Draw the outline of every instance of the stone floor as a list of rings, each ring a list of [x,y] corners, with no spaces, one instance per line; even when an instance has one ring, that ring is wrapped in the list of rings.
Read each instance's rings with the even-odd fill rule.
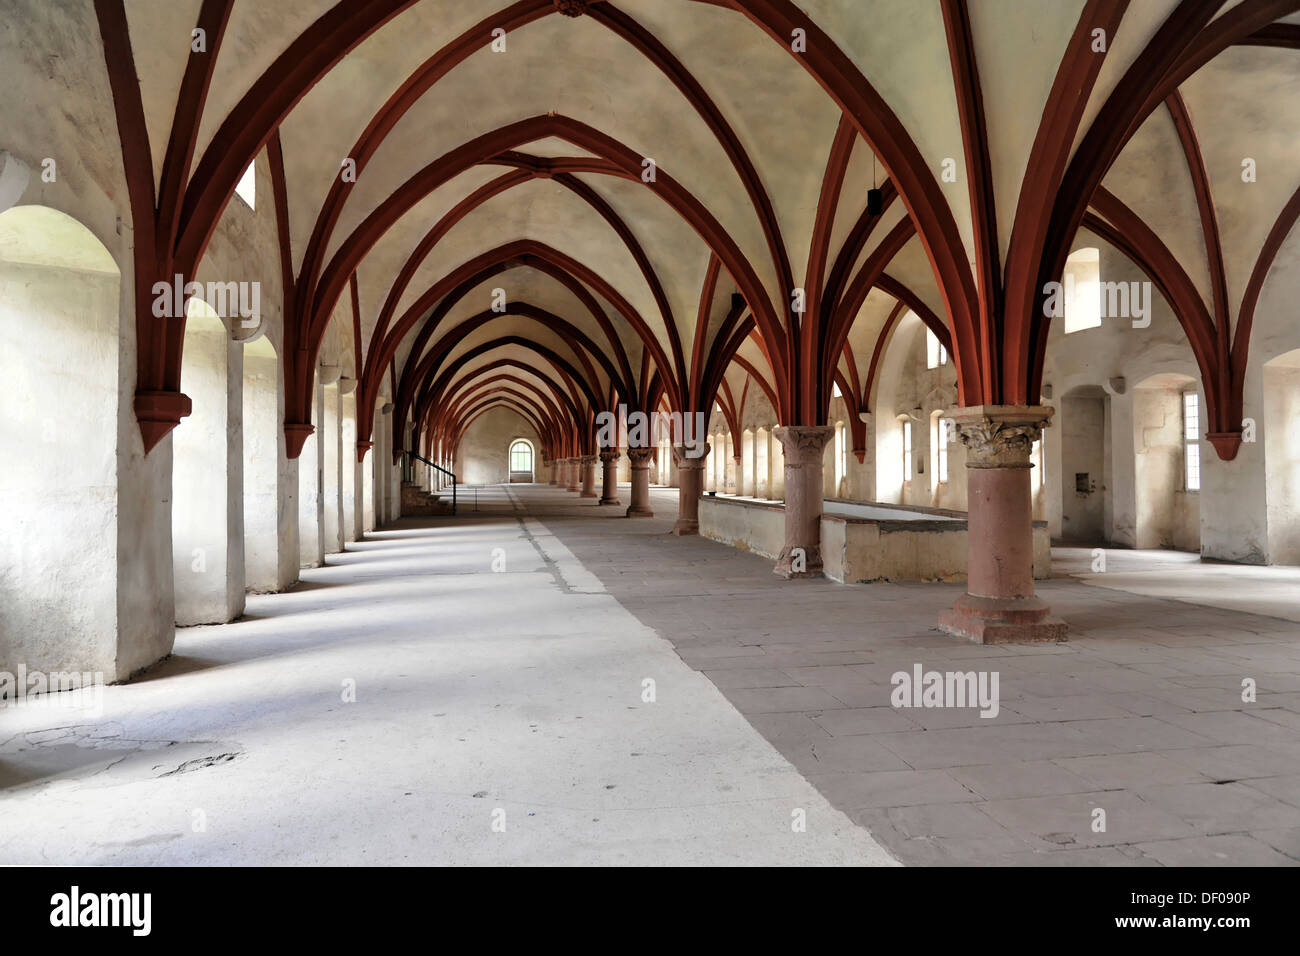
[[[247,618],[231,625],[179,630],[175,656],[134,684],[106,688],[101,709],[72,710],[59,694],[0,709],[0,864],[892,864],[870,835],[832,807],[707,681],[618,603],[541,522],[515,513],[501,488],[480,493],[480,509],[453,519],[410,519],[334,555],[290,594],[249,597]]]
[[[1056,577],[1039,589],[1073,628],[1068,644],[984,647],[958,642],[930,626],[960,586],[780,582],[767,561],[703,539],[670,536],[677,492],[655,489],[656,519],[634,519],[545,485],[466,495],[458,518],[409,519],[333,557],[291,594],[251,597],[248,618],[230,626],[179,631],[176,656],[136,684],[106,689],[102,718],[27,705],[0,711],[0,863],[891,863],[888,853],[907,864],[1294,865],[1300,858],[1300,634],[1290,620],[1204,604],[1222,598],[1214,567],[1178,555],[1108,552],[1108,571],[1091,573],[1089,552],[1060,552]],[[969,708],[893,708],[891,676],[914,669],[998,673],[999,711],[990,719]],[[1287,608],[1287,570],[1233,569],[1241,595],[1271,614]],[[1257,702],[1242,702],[1243,679],[1257,682]],[[347,681],[355,681],[356,703],[340,700]],[[504,810],[506,833],[491,829]]]
[[[1040,592],[1072,627],[1070,642],[1045,646],[978,646],[957,641],[929,626],[962,590],[957,584],[843,586],[823,581],[783,582],[768,573],[770,561],[704,540],[668,536],[677,493],[655,490],[656,517],[641,535],[625,536],[621,522],[580,520],[570,499],[554,493],[552,505],[529,503],[626,608],[673,642],[681,658],[707,675],[759,731],[837,806],[865,827],[905,864],[1295,865],[1300,859],[1300,633],[1291,621],[1184,601],[1251,603],[1270,613],[1296,612],[1295,569],[1229,568],[1170,553],[1108,551],[1108,572],[1091,573],[1091,552],[1064,551],[1057,579],[1040,583]],[[897,709],[891,706],[892,674],[923,670],[998,672],[1001,706],[996,718],[982,718],[975,709]],[[1241,700],[1246,677],[1257,683],[1256,703]],[[1238,579],[1232,598],[1219,583],[1225,576]],[[1096,808],[1105,811],[1105,831],[1094,830]]]

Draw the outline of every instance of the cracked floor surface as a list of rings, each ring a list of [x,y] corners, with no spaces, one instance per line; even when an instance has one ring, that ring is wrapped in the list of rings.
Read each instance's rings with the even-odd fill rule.
[[[628,612],[540,517],[517,511],[503,490],[483,490],[478,507],[454,519],[408,519],[351,546],[286,594],[250,596],[247,617],[231,625],[179,630],[174,656],[132,684],[105,688],[101,707],[75,708],[58,695],[0,710],[0,864],[892,864],[866,831],[829,804],[705,677],[677,657],[670,644]]]

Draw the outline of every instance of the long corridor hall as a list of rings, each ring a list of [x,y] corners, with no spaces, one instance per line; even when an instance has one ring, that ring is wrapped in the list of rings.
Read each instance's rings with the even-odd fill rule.
[[[1085,920],[1255,918],[1225,898],[1172,914],[1139,897],[1140,867],[1297,867],[1300,854],[1300,0],[0,0],[0,814],[0,858],[39,923],[77,929],[71,864],[160,866],[141,877],[190,940],[224,865],[878,866],[876,908],[941,898],[1036,941]],[[296,913],[317,896],[389,891],[365,869],[332,881],[256,874],[243,915]],[[423,911],[422,881],[391,876],[393,910]],[[943,868],[1000,867],[981,894]],[[557,879],[558,913],[588,896]],[[1029,867],[1061,867],[1050,888]]]
[[[629,531],[624,516],[545,485],[475,488],[459,518],[407,518],[330,558],[290,593],[251,597],[245,617],[232,625],[181,629],[175,655],[138,683],[104,689],[101,715],[34,707],[16,714],[0,753],[8,862],[353,864],[764,864],[1293,865],[1300,860],[1300,648],[1290,621],[1112,591],[1098,614],[1095,589],[1071,576],[1044,585],[1071,624],[1095,617],[1066,644],[1012,647],[961,645],[915,620],[952,597],[956,586],[882,585],[870,592],[814,581],[791,587],[752,571],[762,560],[697,536],[686,546],[673,534],[672,490],[650,490],[660,516]],[[916,663],[941,670],[993,670],[1001,676],[998,712],[891,707],[891,675]],[[1236,674],[1260,672],[1259,704],[1242,704]],[[1259,588],[1289,589],[1293,582],[1268,570],[1256,573]],[[1106,832],[1090,830],[1092,808],[1108,810]]]

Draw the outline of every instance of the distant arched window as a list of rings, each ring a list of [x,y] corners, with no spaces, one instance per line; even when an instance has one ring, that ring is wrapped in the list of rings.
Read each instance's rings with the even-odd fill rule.
[[[533,480],[533,448],[528,441],[520,439],[513,442],[509,449],[509,463],[512,481],[525,480],[521,477],[527,474],[529,481]]]

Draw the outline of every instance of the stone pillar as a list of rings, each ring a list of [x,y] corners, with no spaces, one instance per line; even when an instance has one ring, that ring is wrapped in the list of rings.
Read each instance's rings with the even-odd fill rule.
[[[738,455],[733,457],[734,467],[733,471],[734,475],[734,488],[733,493],[738,496],[744,496],[743,456]]]
[[[787,579],[797,577],[821,577],[823,564],[820,549],[820,524],[823,502],[823,452],[835,429],[830,426],[779,426],[772,431],[784,450],[785,518],[785,543],[773,573]]]
[[[1046,406],[985,406],[960,407],[951,414],[959,439],[966,449],[968,476],[968,592],[939,617],[941,630],[981,643],[1064,640],[1067,628],[1063,621],[1050,617],[1047,604],[1035,596],[1033,581],[1032,504],[1030,455],[1032,443],[1038,439],[1055,410]]]
[[[594,489],[596,456],[590,455],[581,457],[581,498],[594,498],[598,496]]]
[[[698,535],[699,500],[703,492],[705,465],[710,448],[708,444],[673,446],[673,458],[679,479],[679,516],[672,531],[676,535]]]
[[[555,486],[558,482],[559,459],[542,463],[549,467],[549,476],[548,485]]]
[[[602,449],[599,455],[602,466],[602,493],[599,501],[599,505],[616,505],[620,504],[617,494],[617,466],[619,458],[619,451],[615,448]]]
[[[581,458],[570,458],[566,460],[566,490],[572,492],[580,492],[580,485]]]
[[[654,456],[654,448],[628,448],[627,452],[631,466],[631,502],[626,512],[627,517],[653,517],[653,511],[650,506],[649,495],[649,478]]]

